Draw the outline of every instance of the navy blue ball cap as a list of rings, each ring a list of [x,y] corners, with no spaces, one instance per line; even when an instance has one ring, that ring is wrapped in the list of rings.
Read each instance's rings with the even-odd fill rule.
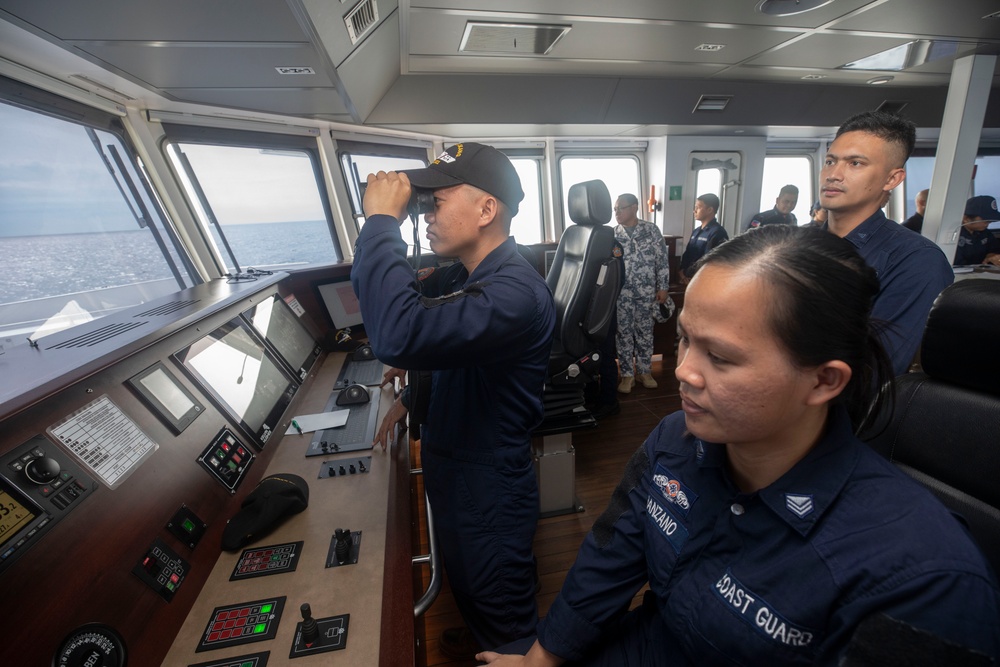
[[[517,172],[505,154],[490,146],[477,143],[468,142],[455,144],[441,154],[426,168],[403,171],[415,187],[433,190],[455,186],[464,183],[482,190],[496,197],[510,209],[512,216],[516,214],[524,195]]]
[[[998,210],[997,202],[994,197],[987,195],[980,195],[968,199],[965,208],[965,216],[976,217],[989,221],[1000,221],[1000,213]]]

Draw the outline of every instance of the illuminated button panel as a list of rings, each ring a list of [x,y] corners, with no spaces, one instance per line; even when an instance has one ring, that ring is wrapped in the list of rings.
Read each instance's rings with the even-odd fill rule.
[[[248,643],[274,639],[286,598],[286,596],[277,597],[215,608],[195,652],[199,652]]]
[[[137,576],[167,601],[171,601],[190,569],[190,565],[174,552],[161,540],[157,537],[132,571]]]
[[[233,494],[244,478],[255,458],[253,452],[246,446],[227,428],[223,428],[198,458],[198,462],[216,479]]]
[[[247,549],[242,552],[230,577],[230,581],[295,571],[304,541]]]

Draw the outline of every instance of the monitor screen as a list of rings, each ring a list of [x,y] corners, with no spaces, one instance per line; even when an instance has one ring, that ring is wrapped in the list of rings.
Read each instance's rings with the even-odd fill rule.
[[[267,342],[276,350],[287,366],[300,381],[304,380],[321,350],[312,336],[288,305],[278,294],[274,295],[244,312],[244,316]]]
[[[340,329],[357,326],[363,324],[362,316],[359,303],[348,276],[344,278],[333,282],[317,285],[317,288],[330,316],[335,329]]]
[[[0,478],[0,552],[5,551],[4,547],[8,542],[22,533],[35,518],[39,516],[41,511],[37,506],[17,491],[13,487],[7,486],[6,481]]]
[[[255,337],[242,319],[236,318],[173,355],[182,366],[228,414],[256,439],[256,444],[263,447],[272,434],[294,395],[298,384],[259,339]]]

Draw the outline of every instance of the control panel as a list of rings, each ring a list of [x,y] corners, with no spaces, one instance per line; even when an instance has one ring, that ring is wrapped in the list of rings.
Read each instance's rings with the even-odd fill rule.
[[[37,435],[4,455],[0,460],[0,573],[41,539],[54,525],[76,507],[97,488],[96,483],[88,477],[72,458],[43,436]]]

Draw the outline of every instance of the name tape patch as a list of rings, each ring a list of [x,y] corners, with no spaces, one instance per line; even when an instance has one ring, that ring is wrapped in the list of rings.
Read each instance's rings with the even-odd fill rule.
[[[712,588],[716,596],[728,609],[760,635],[771,641],[784,645],[799,648],[805,648],[811,645],[816,635],[814,631],[790,622],[757,595],[748,589],[727,570]]]
[[[677,518],[673,516],[669,510],[658,503],[651,496],[647,498],[646,509],[648,519],[654,524],[678,555],[688,539],[688,530]]]

